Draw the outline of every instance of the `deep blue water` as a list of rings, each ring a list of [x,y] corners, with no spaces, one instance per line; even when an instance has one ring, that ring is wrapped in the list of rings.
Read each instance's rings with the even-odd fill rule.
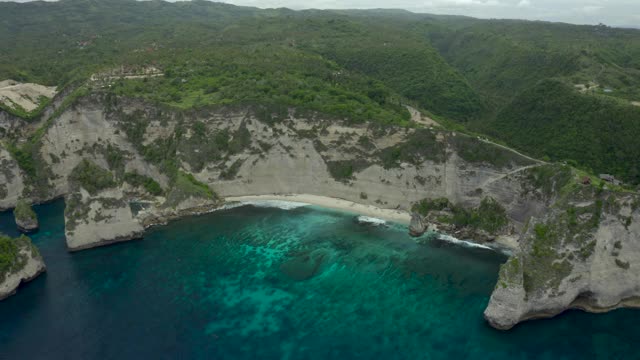
[[[640,311],[620,310],[602,316],[572,311],[553,319],[523,323],[510,332],[493,331],[481,317],[504,257],[488,250],[464,248],[433,240],[417,246],[402,226],[373,227],[356,224],[353,215],[309,207],[286,210],[270,208],[243,207],[186,219],[151,230],[143,240],[69,254],[66,250],[63,234],[62,201],[37,207],[42,230],[33,236],[48,266],[48,273],[21,287],[17,294],[0,303],[0,359],[447,359],[638,359],[640,347]],[[16,235],[11,213],[0,213],[0,231]]]

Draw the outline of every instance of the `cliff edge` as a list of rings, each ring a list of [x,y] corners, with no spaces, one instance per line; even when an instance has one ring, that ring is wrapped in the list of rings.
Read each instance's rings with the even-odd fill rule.
[[[16,224],[19,230],[26,233],[35,231],[39,228],[39,224],[36,213],[33,211],[32,206],[22,199],[18,201],[14,210],[14,216]]]
[[[539,218],[532,218],[523,230],[518,242],[519,247],[516,253],[501,267],[497,283],[484,314],[488,322],[495,328],[506,330],[525,320],[552,317],[568,309],[579,309],[591,312],[602,312],[621,307],[640,307],[640,195],[608,191],[591,187],[580,187],[570,182],[557,192],[557,197],[546,214]]]
[[[21,283],[30,281],[34,279],[40,274],[47,270],[42,258],[38,251],[29,238],[23,235],[15,239],[0,234],[0,247],[2,250],[0,260],[0,300],[14,294]]]

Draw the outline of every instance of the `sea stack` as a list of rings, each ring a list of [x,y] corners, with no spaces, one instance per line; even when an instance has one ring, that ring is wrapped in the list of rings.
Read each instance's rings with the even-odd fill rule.
[[[421,236],[427,229],[427,225],[422,215],[419,214],[414,212],[411,216],[411,219],[409,227],[409,232],[411,236],[416,237]]]
[[[42,258],[38,250],[32,243],[29,237],[23,235],[15,239],[9,237],[4,235],[0,235],[0,246],[3,250],[2,254],[6,265],[0,271],[0,300],[4,299],[14,294],[21,283],[30,281],[36,278],[37,276],[46,271],[46,267]]]
[[[14,212],[15,221],[18,228],[21,232],[27,233],[35,231],[39,228],[39,225],[36,213],[35,213],[30,204],[23,199],[19,199],[17,203]]]

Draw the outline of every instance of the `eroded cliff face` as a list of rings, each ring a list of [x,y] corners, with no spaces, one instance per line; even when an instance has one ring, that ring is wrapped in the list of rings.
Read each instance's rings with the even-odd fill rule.
[[[0,144],[0,211],[15,207],[23,191],[24,186],[23,179],[23,174],[18,165],[9,152]]]
[[[85,189],[81,188],[76,192],[68,195],[65,199],[65,235],[68,248],[74,251],[142,237],[143,227],[134,217],[128,202],[121,189],[108,189],[93,195],[89,194]]]
[[[538,164],[508,151],[466,136],[447,131],[382,127],[369,124],[351,124],[339,119],[328,119],[313,113],[301,114],[292,109],[284,114],[262,114],[254,108],[226,108],[194,112],[181,112],[150,105],[140,100],[114,99],[94,93],[68,108],[46,127],[35,153],[41,164],[38,178],[19,188],[26,176],[12,163],[13,184],[5,180],[5,186],[13,186],[12,195],[21,191],[38,202],[65,195],[69,214],[78,213],[69,204],[92,208],[91,212],[81,212],[82,220],[67,218],[67,236],[70,249],[79,249],[140,236],[140,228],[188,214],[210,210],[220,204],[220,199],[228,196],[301,193],[334,197],[385,208],[410,211],[412,203],[424,198],[445,197],[465,206],[477,206],[483,198],[492,197],[504,205],[515,226],[520,226],[531,213],[538,214],[543,208],[537,201],[512,196],[521,186],[518,173]],[[74,171],[84,159],[107,171],[114,179],[107,196],[81,191],[83,186],[70,180]],[[140,184],[131,184],[125,180],[129,173],[156,181],[162,190],[162,194],[152,194]],[[216,192],[214,197],[197,191],[200,184]],[[134,214],[124,209],[135,202],[143,208]],[[3,198],[6,207],[13,206],[16,196]],[[119,202],[118,209],[105,207],[105,198],[111,199],[109,205]],[[116,230],[128,229],[124,234]]]
[[[504,329],[528,318],[553,315],[571,306],[594,310],[634,304],[638,272],[634,269],[640,225],[636,195],[620,195],[577,184],[577,173],[569,167],[537,162],[475,138],[438,129],[382,127],[371,124],[356,124],[290,109],[276,114],[252,107],[221,108],[196,111],[177,111],[134,100],[92,94],[68,108],[41,130],[41,137],[31,149],[39,166],[35,177],[22,171],[10,153],[0,147],[0,157],[5,165],[0,172],[0,207],[13,207],[20,194],[37,202],[63,196],[66,200],[66,233],[69,249],[77,250],[141,237],[145,228],[191,214],[206,212],[221,206],[224,198],[232,196],[300,193],[333,197],[384,208],[410,211],[413,204],[423,199],[445,198],[451,203],[466,209],[478,208],[485,199],[492,199],[504,212],[508,223],[498,239],[515,251],[513,256],[503,267],[485,316],[493,326]],[[432,225],[425,217],[413,221],[414,236]],[[18,143],[26,141],[20,133],[13,134]]]
[[[120,215],[110,215],[109,227],[116,229],[119,221],[128,224],[135,222],[144,227],[193,212],[207,211],[219,204],[221,199],[228,196],[301,193],[339,198],[380,207],[409,211],[413,203],[424,198],[444,197],[464,206],[477,206],[483,198],[492,197],[502,204],[517,228],[532,214],[537,214],[544,209],[541,202],[512,195],[520,191],[521,182],[516,175],[538,164],[518,155],[467,136],[447,131],[376,126],[369,124],[351,124],[341,119],[328,119],[314,113],[298,113],[293,108],[282,114],[262,113],[251,107],[181,112],[151,105],[139,100],[117,99],[94,93],[69,107],[48,124],[41,122],[44,130],[36,146],[30,149],[37,161],[37,177],[23,173],[7,151],[0,153],[9,165],[0,184],[8,189],[0,204],[6,208],[14,206],[19,194],[38,202],[64,196],[74,204],[103,204],[104,196],[81,191],[82,185],[70,181],[73,172],[84,159],[111,173],[114,179],[108,198],[121,201]],[[108,238],[119,239],[139,237],[139,228],[126,226],[127,234],[104,232],[106,220],[94,221],[86,211],[79,229],[68,230],[69,247],[73,249],[111,242]],[[163,193],[152,194],[140,184],[130,184],[125,179],[129,173],[156,181]],[[124,209],[132,203],[142,205],[142,211],[124,214]],[[216,193],[214,197],[196,190],[203,184]],[[33,140],[20,132],[11,135],[23,142]],[[67,224],[76,224],[76,220],[67,218]]]
[[[567,309],[574,308],[592,312],[606,311],[619,307],[640,307],[640,268],[638,264],[640,257],[640,196],[632,194],[624,194],[595,190],[589,187],[580,189],[564,189],[565,194],[560,194],[547,213],[539,219],[532,218],[520,237],[518,251],[501,268],[498,281],[484,315],[491,325],[499,329],[508,329],[524,320],[553,316]]]
[[[47,269],[41,256],[29,238],[23,236],[14,240],[8,239],[15,248],[15,255],[14,260],[7,271],[0,274],[0,300],[4,299],[9,296],[14,294],[21,283],[31,281]]]

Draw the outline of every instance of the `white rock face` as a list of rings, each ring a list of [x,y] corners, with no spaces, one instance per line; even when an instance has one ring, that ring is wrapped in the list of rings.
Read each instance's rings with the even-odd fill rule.
[[[22,83],[12,80],[0,81],[0,103],[1,103],[10,108],[21,108],[29,112],[34,110],[40,105],[40,97],[51,98],[55,96],[56,92],[56,87],[48,87],[43,85],[31,83]]]
[[[0,282],[0,300],[14,294],[21,283],[31,281],[46,270],[46,267],[42,258],[37,251],[33,251],[30,245],[21,246],[19,253],[19,256],[23,256],[27,259],[23,268],[16,272],[7,275],[4,281]]]
[[[232,134],[244,125],[250,133],[250,144],[243,151],[227,155],[224,160],[208,159],[200,171],[194,171],[191,164],[183,159],[179,165],[183,171],[194,175],[196,179],[208,185],[221,197],[298,193],[332,197],[387,209],[409,210],[412,203],[424,198],[448,197],[452,202],[476,207],[484,196],[492,196],[504,206],[518,227],[531,215],[545,210],[535,200],[512,196],[520,189],[519,172],[526,170],[527,166],[510,166],[499,168],[486,164],[468,164],[450,148],[445,162],[426,160],[417,165],[405,163],[388,170],[374,162],[355,172],[353,177],[346,182],[334,180],[327,162],[351,160],[404,142],[413,130],[398,130],[379,135],[365,125],[348,125],[328,122],[320,119],[291,118],[275,125],[264,124],[246,111],[216,111],[191,118],[185,123],[202,122],[210,133],[226,130]],[[99,102],[85,100],[64,112],[47,130],[39,153],[51,169],[52,197],[70,195],[69,174],[82,159],[89,159],[102,168],[110,169],[103,149],[111,146],[124,153],[124,172],[134,171],[156,180],[165,190],[169,184],[168,178],[154,165],[145,160],[125,135],[119,115],[108,114]],[[69,248],[79,249],[109,242],[131,237],[138,229],[130,223],[132,217],[124,205],[103,224],[88,221],[69,232]],[[123,113],[148,118],[142,144],[148,146],[173,136],[178,126],[182,126],[187,139],[194,135],[189,126],[179,125],[179,117],[170,114],[157,117],[155,108],[135,100],[122,106]],[[206,212],[216,203],[200,199],[184,200],[176,207],[163,205],[164,199],[154,199],[146,209],[134,217],[139,224],[146,226],[193,213]],[[126,202],[138,198],[139,192],[125,185],[120,194],[108,197]],[[327,124],[325,130],[308,139],[299,134]],[[229,178],[222,174],[236,162],[240,164],[236,174]],[[83,197],[84,203],[96,202],[89,208],[94,212],[103,212],[98,202]],[[360,137],[369,137],[372,146],[366,151],[359,142]],[[446,146],[447,133],[440,133],[434,140]],[[121,218],[123,234],[110,230]],[[192,152],[199,155],[206,144],[200,142]]]
[[[484,315],[491,325],[499,329],[509,329],[524,320],[554,316],[568,309],[574,308],[592,312],[602,312],[621,307],[640,307],[640,211],[624,205],[634,201],[626,197],[619,201],[622,205],[618,214],[605,214],[601,220],[598,227],[591,232],[596,245],[591,255],[585,260],[575,258],[571,261],[572,269],[568,274],[564,275],[556,290],[553,286],[537,291],[527,291],[523,273],[528,270],[520,265],[517,269],[509,265],[513,258],[502,267],[499,279]],[[522,245],[521,251],[527,251],[527,238],[526,234],[521,237]],[[515,258],[519,258],[522,265],[522,255],[515,254]]]
[[[133,215],[128,202],[123,201],[124,196],[120,189],[111,189],[100,192],[95,196],[90,196],[83,188],[79,194],[74,194],[67,197],[67,208],[65,212],[65,233],[68,249],[74,251],[142,237],[144,228]]]
[[[24,186],[22,173],[17,164],[8,151],[0,145],[0,210],[4,210],[15,207],[16,204],[22,193]]]
[[[163,186],[167,186],[167,177],[160,172],[156,167],[148,163],[136,152],[134,147],[112,121],[109,121],[101,108],[88,104],[84,107],[65,111],[48,130],[43,140],[43,145],[40,151],[42,157],[49,165],[55,176],[50,180],[53,185],[55,196],[61,196],[69,192],[68,176],[71,172],[84,158],[88,158],[98,165],[104,168],[110,168],[103,153],[99,151],[91,151],[95,148],[104,148],[111,146],[120,150],[124,153],[125,171],[135,171],[142,175],[151,177]]]
[[[442,158],[422,153],[416,158],[388,166],[380,156],[381,152],[408,142],[417,130],[392,128],[384,130],[322,119],[317,114],[297,118],[291,110],[288,118],[269,124],[260,121],[248,110],[224,110],[176,113],[134,100],[118,99],[118,111],[112,111],[96,96],[84,99],[64,111],[47,130],[42,140],[40,155],[51,171],[49,182],[52,186],[44,200],[66,196],[65,231],[69,249],[78,250],[141,237],[144,228],[187,215],[208,212],[221,205],[220,198],[256,195],[305,194],[335,198],[386,209],[409,211],[413,202],[426,198],[446,198],[454,204],[476,208],[485,197],[492,197],[505,209],[514,231],[498,238],[512,250],[520,263],[502,271],[485,316],[494,327],[506,329],[525,319],[554,315],[571,307],[600,311],[622,306],[636,306],[640,297],[640,216],[631,199],[620,199],[620,209],[603,213],[598,225],[588,236],[596,241],[585,259],[569,258],[568,253],[584,250],[571,244],[552,250],[563,253],[560,261],[548,265],[566,272],[556,279],[551,271],[548,281],[553,281],[532,291],[528,280],[531,226],[518,238],[530,218],[547,219],[559,214],[550,214],[550,203],[540,188],[532,188],[527,179],[540,164],[510,152],[508,163],[466,161],[456,144],[464,135],[434,129],[419,144],[434,151],[443,150]],[[131,171],[152,178],[165,190],[165,196],[153,196],[140,187],[125,183],[93,195],[72,186],[68,176],[84,158],[116,175]],[[186,179],[188,173],[217,193],[219,197],[191,196],[187,190],[169,201],[172,183],[159,164],[148,161],[142,154],[160,156],[169,149],[175,154],[175,165]],[[13,207],[25,186],[25,177],[6,149],[0,148],[0,209]],[[206,151],[217,135],[224,132],[229,146],[244,128],[249,137],[239,150]],[[18,136],[28,130],[20,121],[0,111],[0,130]],[[337,181],[333,165],[345,162],[356,164],[350,176]],[[144,119],[141,136],[133,144],[126,134],[138,119]],[[121,156],[116,166],[106,152],[108,148],[117,149]],[[206,135],[203,140],[189,142],[196,135],[195,122]],[[144,208],[134,214],[129,202],[144,202]],[[420,230],[429,226],[414,221],[415,228]],[[498,156],[510,150],[493,148]],[[64,95],[57,95],[53,102],[59,105]],[[178,133],[185,133],[179,140],[173,137]],[[477,148],[494,146],[485,142]]]

